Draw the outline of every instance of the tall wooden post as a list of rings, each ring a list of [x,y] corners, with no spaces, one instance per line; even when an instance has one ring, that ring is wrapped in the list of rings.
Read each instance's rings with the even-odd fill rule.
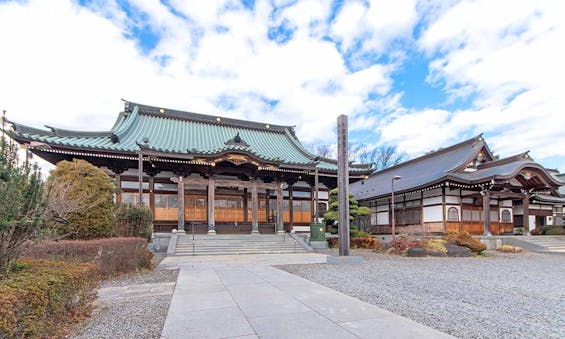
[[[315,167],[314,188],[314,209],[313,207],[314,214],[314,218],[313,222],[316,223],[318,222],[319,214],[319,180],[318,167],[318,163],[317,161]]]
[[[247,194],[248,196],[248,190],[247,188],[243,188],[242,202],[243,208],[243,216],[244,222],[248,222],[249,221],[248,208],[248,199]]]
[[[529,218],[529,193],[525,192],[524,194],[523,201],[522,206],[523,204],[523,226],[524,228],[523,235],[526,236],[530,235]]]
[[[278,185],[276,191],[276,195],[277,217],[276,223],[277,227],[277,233],[284,233],[284,228],[283,230],[284,225],[283,216],[283,196],[282,183],[278,182],[277,183]]]
[[[288,196],[289,202],[289,231],[292,230],[294,221],[294,217],[293,198],[293,193],[292,186],[291,188],[289,185],[288,190],[289,198]]]
[[[492,235],[490,231],[490,192],[488,189],[484,189],[483,192],[484,193],[483,198],[483,217],[484,235]]]
[[[216,234],[215,227],[215,181],[213,177],[210,177],[208,181],[208,234]]]
[[[138,185],[139,183],[138,191],[139,197],[138,202],[138,206],[142,206],[143,204],[143,155],[140,153],[138,156]]]
[[[185,196],[184,177],[183,175],[179,175],[178,180],[178,228],[177,228],[179,232],[184,233],[185,231],[185,207],[184,209],[185,203]]]
[[[117,189],[116,198],[116,202],[119,204],[123,203],[122,202],[121,194],[122,190],[121,183],[121,173],[115,172],[115,178]]]
[[[151,210],[153,217],[155,214],[155,203],[154,184],[154,176],[150,175],[152,176],[149,176],[149,206]]]
[[[349,209],[348,188],[349,180],[348,176],[349,172],[348,149],[348,130],[347,115],[340,115],[337,120],[338,144],[338,212],[339,254],[341,256],[348,256],[350,248],[349,229]]]
[[[258,226],[258,199],[257,186],[257,182],[254,180],[252,183],[251,191],[252,207],[252,232],[253,234],[257,234],[259,233]]]

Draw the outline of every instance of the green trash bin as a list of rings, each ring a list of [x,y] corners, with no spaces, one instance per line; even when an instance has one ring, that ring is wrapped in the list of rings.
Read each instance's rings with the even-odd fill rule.
[[[325,224],[317,223],[314,223],[310,224],[310,241],[326,241],[325,232],[326,225]]]

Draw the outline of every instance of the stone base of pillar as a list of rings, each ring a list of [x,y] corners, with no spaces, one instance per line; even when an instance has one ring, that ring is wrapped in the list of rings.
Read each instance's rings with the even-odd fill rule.
[[[214,230],[208,230],[207,235],[216,235],[216,231]]]
[[[278,229],[277,234],[284,234],[287,233],[283,230],[279,230]]]
[[[177,230],[177,234],[185,234],[185,230]]]
[[[257,235],[261,233],[257,230],[252,230],[251,234],[256,234]]]

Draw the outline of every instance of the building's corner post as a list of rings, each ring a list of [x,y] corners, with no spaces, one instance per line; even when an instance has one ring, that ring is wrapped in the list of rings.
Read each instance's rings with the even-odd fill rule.
[[[348,130],[347,115],[340,115],[337,120],[338,142],[338,212],[339,254],[341,256],[349,256],[350,245],[349,232],[349,203],[348,192],[349,180],[348,176],[349,172],[348,149]]]
[[[178,228],[177,228],[179,233],[185,233],[185,207],[184,209],[185,204],[184,200],[185,194],[184,181],[184,177],[181,173],[178,177]]]
[[[252,234],[259,234],[258,223],[258,201],[257,182],[255,178],[252,182],[251,190],[252,208]]]
[[[214,216],[215,208],[215,180],[213,176],[210,176],[208,180],[208,199],[207,203],[208,207],[208,235],[212,235],[216,234],[215,225],[215,214]]]
[[[530,196],[528,192],[525,192],[524,195],[522,203],[523,209],[523,229],[524,227],[523,234],[525,236],[529,236],[530,234],[529,219],[529,200]]]
[[[286,233],[284,232],[283,205],[283,183],[278,181],[277,182],[276,195],[277,217],[276,223],[277,227],[277,233],[280,234]]]
[[[487,187],[482,191],[483,195],[483,216],[484,236],[488,236],[492,235],[490,231],[490,191]]]
[[[143,206],[143,154],[140,152],[138,155],[138,195],[139,193],[137,204],[139,206]]]

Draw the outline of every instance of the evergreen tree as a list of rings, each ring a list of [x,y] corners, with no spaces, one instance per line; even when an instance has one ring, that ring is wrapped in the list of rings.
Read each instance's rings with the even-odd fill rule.
[[[325,223],[333,226],[330,229],[331,233],[336,234],[338,228],[336,224],[339,218],[338,215],[338,189],[336,188],[330,191],[329,205],[329,209],[325,212],[324,217]],[[358,226],[354,222],[357,216],[364,216],[369,215],[370,211],[369,208],[363,206],[359,206],[358,200],[354,199],[353,194],[349,193],[348,197],[349,201],[349,209],[350,231],[351,236],[355,236],[358,231]]]

